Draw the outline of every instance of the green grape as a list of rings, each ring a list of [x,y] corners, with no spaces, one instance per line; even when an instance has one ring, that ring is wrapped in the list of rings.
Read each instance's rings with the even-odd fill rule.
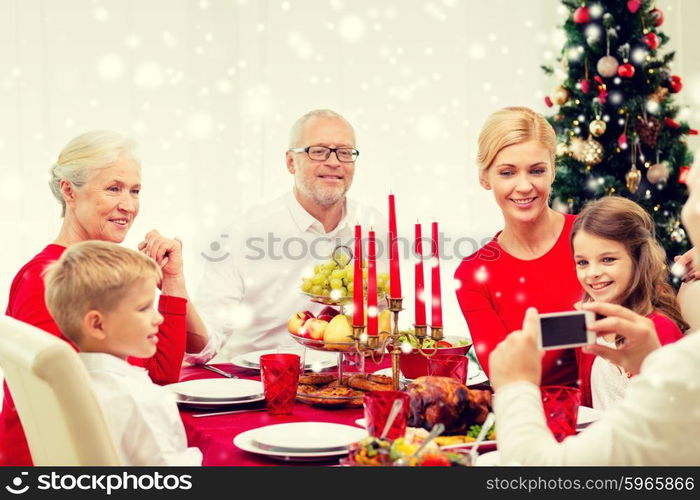
[[[347,281],[353,281],[354,279],[354,270],[353,266],[347,266],[344,271],[345,271],[345,277]]]
[[[340,296],[343,297],[348,296],[348,291],[345,287],[341,287],[336,290],[339,292],[340,292]]]
[[[330,285],[331,289],[339,289],[343,287],[343,284],[341,279],[331,279],[330,281]]]
[[[313,285],[322,285],[325,278],[324,276],[320,274],[315,274],[310,280]]]
[[[311,290],[313,286],[313,284],[310,279],[304,279],[301,288],[303,292],[309,293]]]
[[[332,271],[330,277],[334,279],[342,279],[345,275],[344,271],[340,269],[336,269]]]
[[[354,283],[352,282],[350,282],[346,284],[346,288],[350,294],[351,293],[354,291]]]
[[[318,264],[314,266],[314,274],[319,274],[322,268],[321,264]]]
[[[323,288],[321,285],[314,285],[313,287],[312,285],[311,293],[314,295],[321,295]]]
[[[321,293],[320,295],[325,296],[323,297],[328,297],[330,294],[330,290],[328,288],[324,288]]]

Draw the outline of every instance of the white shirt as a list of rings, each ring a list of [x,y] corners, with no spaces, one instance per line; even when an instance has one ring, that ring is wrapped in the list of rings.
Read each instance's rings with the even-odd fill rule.
[[[496,417],[498,447],[501,464],[544,465],[700,465],[700,448],[695,441],[700,427],[700,333],[693,333],[674,343],[666,345],[648,356],[643,363],[640,374],[632,378],[623,399],[613,408],[605,412],[601,418],[576,435],[557,443],[547,428],[541,402],[539,387],[526,381],[507,385],[497,391],[494,401]]]
[[[625,372],[617,365],[599,356],[595,356],[591,371],[591,386],[592,404],[593,408],[601,410],[606,410],[611,408],[617,404],[623,397],[630,381]],[[608,342],[602,337],[598,337],[597,343],[613,349],[617,348],[615,342]]]
[[[291,192],[264,205],[252,208],[241,218],[222,231],[214,251],[204,255],[206,262],[196,298],[194,302],[208,329],[210,339],[208,344],[199,354],[186,356],[190,362],[205,362],[218,353],[217,361],[228,361],[236,355],[257,350],[274,348],[289,337],[287,323],[293,313],[308,310],[317,315],[324,306],[313,303],[301,291],[302,276],[312,276],[314,265],[328,261],[337,244],[347,245],[354,252],[354,228],[358,221],[362,227],[364,244],[363,255],[367,259],[366,242],[371,223],[377,236],[378,272],[386,272],[388,259],[386,247],[388,220],[375,209],[361,206],[346,197],[346,205],[342,218],[335,229],[326,233],[322,224],[304,209]]]
[[[145,369],[131,365],[119,358],[106,353],[78,353],[87,369],[118,453],[123,464],[147,466],[162,465],[201,465],[202,455],[198,448],[188,448],[184,428],[172,393],[152,382]]]

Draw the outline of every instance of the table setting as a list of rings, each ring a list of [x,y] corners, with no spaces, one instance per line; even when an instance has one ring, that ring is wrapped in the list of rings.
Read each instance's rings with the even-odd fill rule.
[[[316,265],[313,276],[303,278],[299,292],[326,307],[316,316],[309,311],[293,312],[287,323],[290,337],[277,348],[241,354],[224,364],[183,367],[181,382],[169,385],[178,403],[190,446],[198,446],[203,452],[203,465],[259,465],[304,464],[362,466],[477,466],[477,454],[496,450],[496,434],[489,382],[470,350],[472,346],[465,338],[444,335],[440,278],[438,223],[432,222],[430,292],[426,293],[423,259],[422,225],[416,223],[414,247],[419,258],[415,265],[415,318],[411,329],[398,328],[403,300],[398,256],[394,194],[389,196],[389,277],[377,272],[375,233],[370,228],[367,256],[363,258],[362,227],[356,224],[354,251],[344,246],[335,247],[329,261]],[[542,387],[542,398],[549,427],[558,441],[576,432],[578,424],[586,425],[600,416],[593,410],[580,407],[580,390],[564,387]],[[430,302],[431,322],[427,323],[426,300]]]

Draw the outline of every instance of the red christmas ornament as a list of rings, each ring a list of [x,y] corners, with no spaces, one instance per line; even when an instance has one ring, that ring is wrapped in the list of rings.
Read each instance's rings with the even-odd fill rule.
[[[690,170],[690,166],[681,166],[679,170],[679,173],[678,182],[682,184],[687,184],[687,178]]]
[[[581,91],[585,94],[587,94],[590,89],[590,84],[589,80],[585,79],[584,79],[580,81],[580,83]]]
[[[585,5],[576,9],[573,15],[574,22],[579,24],[588,23],[590,19],[590,15],[589,10]]]
[[[638,0],[629,0],[627,3],[628,10],[632,13],[634,14],[639,9],[640,5],[640,1]]]
[[[644,41],[644,42],[651,50],[655,50],[658,48],[660,41],[658,36],[654,33],[650,32],[643,37]]]
[[[625,133],[624,133],[620,135],[618,139],[618,146],[623,149],[627,147],[627,137]]]
[[[665,117],[664,120],[665,124],[670,128],[672,129],[676,129],[680,128],[681,125],[677,122],[671,119],[672,118]]]
[[[683,87],[682,82],[680,77],[676,75],[673,75],[669,81],[669,88],[671,93],[679,93],[682,88]]]
[[[618,75],[623,78],[631,78],[633,77],[635,73],[635,69],[633,65],[629,63],[624,63],[618,67]]]
[[[698,130],[696,129],[689,129],[688,134],[691,135],[698,135]]]
[[[547,107],[551,108],[553,105],[553,103],[550,97],[549,96],[545,96],[544,101]]]
[[[651,18],[657,27],[662,25],[664,21],[664,17],[663,13],[660,9],[656,8],[655,8],[650,11],[650,14]]]

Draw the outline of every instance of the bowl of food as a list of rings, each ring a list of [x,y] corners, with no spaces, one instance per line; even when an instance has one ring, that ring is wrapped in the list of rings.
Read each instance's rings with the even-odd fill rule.
[[[428,358],[418,350],[418,341],[411,335],[402,335],[399,340],[400,344],[402,345],[408,342],[412,349],[407,353],[408,349],[402,347],[402,351],[399,356],[399,364],[400,370],[405,378],[410,379],[415,379],[419,377],[428,375]],[[428,338],[423,339],[421,349],[426,355],[439,354],[443,354],[466,355],[471,346],[467,339],[459,337],[445,337],[444,339],[437,342],[432,339]]]

